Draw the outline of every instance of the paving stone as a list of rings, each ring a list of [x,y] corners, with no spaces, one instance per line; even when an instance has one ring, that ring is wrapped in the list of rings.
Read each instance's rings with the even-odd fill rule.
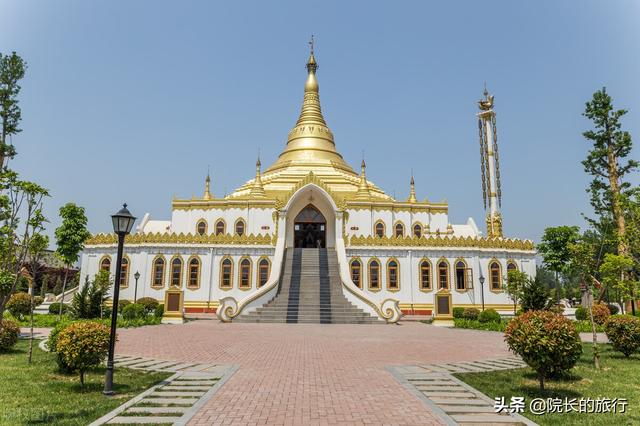
[[[160,369],[169,368],[172,366],[178,365],[179,363],[180,362],[170,361],[168,362],[163,362],[159,364],[153,365],[153,369]]]
[[[156,396],[161,397],[198,397],[202,396],[206,392],[198,391],[163,391],[159,390],[161,391],[156,391],[150,394],[151,398]]]
[[[440,366],[432,365],[423,365],[425,366],[421,366],[421,368],[436,372],[442,372],[447,373],[448,371],[448,370]]]
[[[419,385],[415,387],[421,391],[438,392],[468,392],[467,389],[458,385],[448,386],[431,386]]]
[[[177,385],[169,384],[171,385],[166,385],[159,388],[163,391],[205,391],[205,392],[211,389],[211,386],[193,386]]]
[[[197,365],[193,363],[182,363],[173,366],[169,368],[163,369],[163,371],[179,371],[192,366]]]
[[[461,405],[442,405],[441,407],[445,412],[449,414],[456,413],[491,413],[495,414],[495,410],[493,406],[479,406],[471,405],[473,406]]]
[[[475,398],[458,398],[436,397],[432,397],[431,400],[435,403],[442,406],[451,405],[467,405],[482,406],[486,406],[487,402],[481,399]]]
[[[468,363],[461,363],[457,364],[472,372],[480,372],[484,371],[484,368],[470,362]]]
[[[162,416],[117,416],[110,420],[107,424],[172,424],[180,420],[180,417]]]
[[[422,391],[422,393],[431,398],[432,397],[440,397],[457,398],[472,397],[476,395],[472,393],[464,391],[456,392],[451,391],[447,392],[431,391]]]
[[[134,364],[143,363],[149,361],[151,361],[151,359],[147,358],[136,358],[138,359],[134,359],[121,362],[115,362],[115,365],[118,366],[128,366]]]
[[[151,361],[135,364],[129,365],[128,368],[137,369],[153,369],[155,365],[159,365],[160,364],[165,363],[165,361],[159,360],[151,360]]]
[[[171,382],[171,386],[186,386],[184,387],[191,386],[211,386],[215,385],[218,381],[195,381],[197,380],[192,381],[180,380],[174,380]]]
[[[162,407],[140,406],[135,406],[127,409],[125,413],[143,413],[162,414],[179,413],[183,413],[187,411],[190,407]]]
[[[147,397],[140,401],[143,403],[162,404],[190,405],[191,406],[197,402],[198,398],[169,398],[163,397],[151,398]]]
[[[452,415],[451,417],[456,421],[460,423],[479,423],[492,424],[499,423],[509,423],[511,424],[518,423],[518,421],[512,417],[507,415],[490,414],[486,414],[468,415]]]

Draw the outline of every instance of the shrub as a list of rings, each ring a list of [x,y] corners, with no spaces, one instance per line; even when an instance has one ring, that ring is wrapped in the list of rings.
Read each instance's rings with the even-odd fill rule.
[[[616,316],[613,316],[607,319],[604,326],[606,334],[614,349],[622,353],[627,357],[640,349],[640,320],[635,317],[627,315],[620,315]]]
[[[81,290],[75,293],[71,305],[71,311],[74,317],[80,319],[86,319],[99,318],[103,304],[107,297],[109,280],[107,275],[105,282],[102,278],[102,274],[106,273],[106,271],[101,271],[90,284],[87,278]]]
[[[163,316],[164,312],[164,306],[163,304],[159,304],[156,308],[154,312],[154,316],[157,318],[161,318]]]
[[[40,305],[44,302],[44,297],[40,296],[35,296],[34,299],[34,307],[36,307]]]
[[[86,369],[99,365],[104,359],[108,353],[109,345],[110,329],[105,325],[98,322],[88,321],[80,321],[72,324],[61,331],[58,335],[56,345],[56,351],[59,355],[64,363],[73,371],[78,371],[80,374],[80,382],[84,386],[84,374]]]
[[[60,307],[60,303],[59,302],[55,302],[50,305],[49,306],[49,313],[52,314],[56,314],[56,316],[59,312]],[[64,304],[62,304],[62,312],[63,314],[67,313],[68,309],[69,309],[68,305]]]
[[[487,309],[479,313],[478,318],[479,322],[483,323],[494,322],[501,322],[501,317],[499,313],[494,309]]]
[[[546,308],[549,300],[549,291],[542,279],[542,275],[538,274],[534,280],[529,279],[525,281],[520,299],[520,303],[524,312],[532,310],[542,310]]]
[[[592,310],[594,322],[600,325],[602,325],[606,322],[607,318],[611,315],[608,306],[602,302],[592,304]]]
[[[138,299],[136,303],[143,306],[148,314],[150,314],[154,313],[156,308],[159,304],[159,303],[156,299],[149,297],[145,297]]]
[[[128,304],[123,308],[122,313],[122,317],[127,320],[140,319],[146,317],[147,313],[144,306],[136,303],[137,304]]]
[[[515,318],[510,321],[505,331],[505,339],[511,351],[521,356],[526,363],[537,372],[540,385],[540,391],[544,390],[544,380],[553,375],[559,374],[572,368],[576,363],[582,353],[582,346],[579,335],[572,321],[561,315],[548,311],[529,311],[520,316]]]
[[[478,319],[480,312],[477,308],[464,308],[463,314],[462,317],[469,320],[474,320]]]
[[[503,332],[506,327],[506,322],[501,321],[499,322],[492,322],[482,323],[476,320],[470,320],[462,318],[454,319],[454,327],[457,328],[473,329],[480,330],[496,331]]]
[[[576,309],[575,314],[576,320],[581,321],[587,320],[589,316],[588,309],[582,306],[581,306],[577,308]]]
[[[132,302],[128,300],[119,300],[118,307],[118,313],[122,313],[124,308],[128,305],[132,304]]]
[[[19,292],[13,294],[7,303],[6,308],[13,316],[19,320],[23,320],[24,316],[29,315],[31,308],[31,296],[28,294],[23,292]]]
[[[0,326],[0,351],[5,351],[11,348],[17,343],[19,335],[20,330],[19,326],[15,321],[7,319],[2,319]]]
[[[607,306],[609,310],[611,315],[615,315],[618,314],[619,310],[618,306],[610,303]]]
[[[565,309],[563,305],[555,304],[557,305],[553,305],[549,310],[555,313],[559,314],[563,314]]]
[[[465,308],[459,307],[454,307],[453,310],[453,318],[460,319],[458,318],[463,318],[463,315]]]

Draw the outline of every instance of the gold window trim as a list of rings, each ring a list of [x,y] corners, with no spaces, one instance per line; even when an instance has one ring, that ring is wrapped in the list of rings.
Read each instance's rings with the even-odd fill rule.
[[[226,233],[227,225],[225,220],[221,217],[220,217],[214,221],[214,235],[225,235]],[[218,233],[218,224],[222,222],[223,228],[221,233]]]
[[[519,269],[518,265],[516,261],[512,259],[508,259],[507,262],[507,273],[509,270],[509,266],[512,265],[513,265],[515,271],[519,271]]]
[[[386,267],[386,276],[387,280],[386,283],[386,287],[387,291],[392,292],[396,292],[400,291],[401,286],[400,269],[400,263],[397,258],[392,257],[387,260]],[[391,288],[390,285],[391,268],[390,263],[395,261],[396,265],[396,270],[397,288]]]
[[[200,288],[201,284],[201,278],[202,262],[201,258],[197,255],[191,255],[186,263],[187,269],[186,289],[196,290]],[[191,280],[191,262],[195,259],[198,263],[196,280],[197,286],[190,286]]]
[[[412,238],[421,238],[424,236],[424,228],[421,223],[417,222],[411,226],[411,234]],[[418,237],[415,234],[415,229],[417,226],[420,230],[420,236]]]
[[[246,221],[242,218],[238,218],[234,223],[233,231],[235,236],[242,236],[247,235],[247,228]],[[239,223],[242,223],[243,225],[243,233],[241,234],[240,235],[237,231],[237,227]]]
[[[123,282],[120,282],[120,288],[127,288],[129,285],[129,278],[131,266],[131,261],[128,255],[124,254],[122,258],[122,262],[126,261],[127,265],[126,271],[124,279],[124,285]]]
[[[238,264],[238,289],[246,291],[251,290],[253,286],[252,279],[252,270],[253,262],[249,256],[244,256],[239,259]],[[246,259],[249,263],[248,280],[248,286],[242,286],[242,281],[243,263]]]
[[[360,257],[352,257],[350,261],[349,262],[349,269],[350,277],[352,281],[359,289],[363,289],[363,263]],[[358,261],[359,267],[359,281],[360,281],[359,285],[354,282],[353,281],[353,264]]]
[[[225,256],[220,260],[219,275],[219,288],[226,291],[233,289],[233,276],[234,262],[232,256]],[[230,262],[229,282],[229,286],[224,286],[223,283],[224,264],[225,260],[229,260]]]
[[[166,274],[166,270],[167,264],[166,259],[164,255],[158,254],[153,259],[151,265],[151,287],[155,289],[159,289],[164,288]],[[163,261],[162,273],[161,278],[161,283],[158,285],[155,284],[155,277],[156,263],[159,259]]]
[[[179,255],[174,255],[171,259],[169,265],[169,287],[175,287],[182,288],[183,274],[184,262],[181,256]],[[180,261],[180,267],[179,282],[177,286],[173,284],[173,275],[174,263],[175,259]]]
[[[448,291],[451,289],[450,270],[451,270],[449,261],[446,258],[442,257],[437,261],[436,265],[437,277],[437,292],[445,290]],[[443,261],[444,262],[446,266],[446,274],[445,272],[446,280],[446,288],[441,288],[440,285],[440,275],[441,277],[440,270],[440,265]]]
[[[257,264],[257,278],[256,282],[257,288],[260,288],[265,285],[268,281],[270,276],[271,266],[271,260],[266,256],[262,256],[258,259]],[[260,274],[261,266],[263,261],[267,261],[267,278],[264,284],[260,285]]]
[[[393,234],[394,238],[404,238],[405,236],[405,234],[406,228],[404,224],[401,220],[397,220],[393,225]],[[397,236],[397,231],[396,229],[398,225],[400,225],[402,229],[401,235],[399,236]]]
[[[457,258],[454,262],[454,274],[455,290],[460,293],[466,293],[469,289],[469,284],[471,284],[467,282],[467,273],[468,265],[465,259],[461,258]],[[463,279],[464,289],[458,289],[458,269],[459,271],[458,265],[461,261],[464,266],[461,268],[463,272]]]
[[[374,238],[376,238],[381,239],[386,237],[386,226],[383,220],[379,219],[374,223],[373,228],[373,234]],[[376,229],[378,224],[381,224],[382,226],[382,237],[378,236]]]
[[[367,263],[367,286],[368,290],[374,292],[378,292],[380,291],[382,287],[381,278],[381,273],[380,268],[381,270],[382,265],[381,261],[376,257],[371,257]],[[374,289],[371,285],[371,265],[374,261],[377,262],[378,266],[378,287]]]
[[[108,273],[111,274],[111,268],[113,264],[112,260],[110,255],[103,255],[100,259],[98,265],[98,271],[107,270]],[[102,265],[105,260],[108,260],[109,262],[109,267],[108,269],[104,269],[103,270]]]
[[[423,292],[429,292],[433,291],[433,283],[434,279],[433,268],[432,262],[428,258],[424,257],[419,260],[418,266],[419,278],[419,290]],[[422,272],[422,267],[426,261],[429,272],[429,287],[423,287]]]
[[[205,218],[200,218],[196,223],[195,231],[196,235],[207,235],[208,233],[208,224]],[[202,233],[200,233],[198,227],[199,229],[200,224],[204,224],[204,232]]]
[[[491,292],[495,293],[499,293],[503,292],[502,283],[502,266],[497,258],[493,258],[488,262],[489,282],[489,288]],[[498,288],[493,288],[492,275],[492,265],[498,265]]]

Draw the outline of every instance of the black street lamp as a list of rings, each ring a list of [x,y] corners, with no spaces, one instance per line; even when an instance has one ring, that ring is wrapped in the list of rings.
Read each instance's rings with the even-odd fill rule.
[[[114,354],[117,320],[118,311],[119,291],[121,280],[121,275],[123,251],[125,236],[130,233],[136,218],[131,214],[127,208],[126,202],[122,209],[115,214],[111,216],[114,230],[118,237],[118,242],[115,277],[111,318],[111,323],[109,349],[106,374],[105,375],[105,385],[103,394],[109,396],[114,395],[113,386],[113,372]]]
[[[137,289],[138,281],[140,277],[140,274],[137,270],[136,273],[134,275],[135,282],[134,297],[134,304],[136,303],[137,299]]]
[[[479,278],[479,279],[481,286],[481,295],[482,311],[484,311],[484,287],[485,277],[481,274]]]

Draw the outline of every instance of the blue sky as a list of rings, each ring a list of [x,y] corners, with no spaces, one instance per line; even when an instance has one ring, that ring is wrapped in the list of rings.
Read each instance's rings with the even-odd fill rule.
[[[16,51],[30,64],[21,97],[24,130],[14,141],[19,154],[12,164],[24,177],[44,184],[53,194],[45,206],[51,229],[58,225],[57,209],[69,200],[86,207],[91,232],[110,231],[110,216],[125,201],[139,218],[146,212],[159,219],[169,218],[171,198],[201,194],[208,164],[211,168],[215,196],[234,189],[252,177],[258,148],[265,166],[276,160],[298,115],[302,97],[309,36],[315,34],[323,110],[340,152],[356,169],[365,150],[368,177],[389,193],[406,199],[412,168],[419,198],[449,201],[451,222],[463,223],[470,215],[484,228],[475,107],[485,81],[496,99],[503,191],[504,228],[507,235],[538,240],[545,226],[582,223],[580,212],[590,212],[586,190],[589,180],[580,163],[589,147],[580,134],[590,126],[581,114],[592,92],[606,85],[617,107],[630,110],[623,123],[640,145],[640,58],[636,49],[640,40],[640,3],[632,1],[549,1],[525,2],[503,1],[375,2],[355,1],[291,2],[127,1],[0,1],[0,52]]]

